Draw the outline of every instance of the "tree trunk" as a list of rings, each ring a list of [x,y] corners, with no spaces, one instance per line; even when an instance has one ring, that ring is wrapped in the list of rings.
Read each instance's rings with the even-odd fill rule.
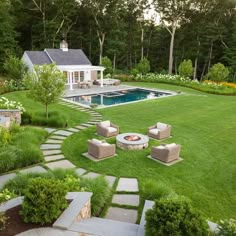
[[[153,30],[151,30],[149,34],[148,41],[147,50],[146,54],[146,58],[150,57],[149,56],[149,52],[151,43],[151,41]]]
[[[116,67],[116,53],[114,53],[113,60],[113,75],[115,73]]]
[[[171,74],[172,74],[173,66],[173,57],[174,43],[175,35],[176,27],[174,26],[172,27],[171,38],[170,46],[169,57],[169,62],[168,73]]]
[[[99,55],[99,63],[101,66],[102,62],[103,52],[103,48],[105,37],[105,33],[99,33],[99,31],[97,31],[97,33],[99,41],[99,46],[100,50]]]
[[[201,76],[200,81],[202,81],[205,71],[207,63],[207,59],[204,64],[204,65]]]
[[[212,53],[213,49],[213,41],[211,41],[211,43],[209,55],[208,69],[208,72],[211,66]]]
[[[45,106],[46,110],[46,118],[48,121],[48,104],[46,102]]]
[[[197,78],[197,73],[198,61],[198,57],[196,57],[195,60],[194,65],[194,69],[193,80],[196,80]]]
[[[143,46],[144,40],[144,30],[145,29],[141,28],[141,60],[143,60],[144,56],[144,44]]]

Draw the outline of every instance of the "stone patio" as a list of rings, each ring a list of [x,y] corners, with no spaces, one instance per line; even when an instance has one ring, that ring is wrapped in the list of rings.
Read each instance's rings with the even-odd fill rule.
[[[115,194],[114,196],[113,194],[112,203],[113,203],[121,205],[135,206],[139,206],[140,202],[140,198],[139,195],[129,194]]]

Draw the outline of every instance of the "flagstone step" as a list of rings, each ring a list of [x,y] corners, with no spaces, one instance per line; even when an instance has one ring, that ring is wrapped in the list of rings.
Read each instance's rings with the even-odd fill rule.
[[[59,154],[61,153],[61,150],[44,150],[43,153],[44,156],[47,156]]]
[[[67,131],[74,132],[78,132],[79,130],[75,128],[70,128],[66,130],[69,130]]]
[[[65,138],[67,137],[58,135],[54,135],[49,137],[51,139],[55,139],[62,140],[67,139]]]
[[[75,171],[78,175],[82,175],[87,172],[87,170],[82,168],[77,168]]]
[[[60,144],[63,143],[63,140],[59,140],[53,139],[49,138],[51,139],[46,139],[48,140],[44,143]]]
[[[42,144],[40,147],[41,150],[45,150],[56,149],[56,150],[61,148],[61,145],[59,144]]]
[[[11,174],[7,174],[0,176],[0,189],[2,189],[7,182],[12,179],[16,177],[16,174],[14,173],[9,173]]]
[[[58,160],[60,161],[50,162],[44,165],[46,166],[50,169],[52,170],[57,169],[69,169],[77,167],[69,161],[67,160]]]
[[[138,207],[140,203],[140,199],[139,195],[129,194],[114,194],[112,199],[112,203],[119,204],[119,205],[136,206]]]
[[[58,154],[60,155],[55,155],[47,156],[44,158],[46,162],[54,161],[58,160],[63,159],[65,158],[63,154]]]
[[[116,189],[117,192],[121,191],[124,192],[138,192],[139,190],[138,186],[138,182],[136,178],[120,178]]]
[[[43,128],[49,133],[51,133],[57,130],[58,129],[52,128]]]
[[[79,125],[86,127],[90,127],[94,125],[92,125],[87,123],[83,123]]]
[[[79,125],[74,128],[76,128],[80,130],[82,130],[88,128],[80,125]]]
[[[26,168],[19,171],[19,173],[23,174],[36,173],[45,173],[48,171],[41,166],[33,166],[35,167]]]
[[[54,134],[68,137],[69,136],[73,134],[74,133],[64,130],[59,130],[55,132],[54,133]]]

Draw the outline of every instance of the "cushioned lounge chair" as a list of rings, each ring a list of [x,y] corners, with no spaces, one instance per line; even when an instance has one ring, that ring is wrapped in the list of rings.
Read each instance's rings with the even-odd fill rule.
[[[148,136],[152,138],[161,140],[162,139],[169,138],[171,133],[171,125],[166,124],[159,122],[157,124],[152,126],[148,128]]]
[[[113,156],[115,155],[116,147],[114,144],[110,144],[103,140],[103,141],[98,140],[94,139],[92,140],[88,140],[88,154],[98,159],[100,159]]]
[[[171,162],[179,159],[180,150],[181,146],[177,144],[173,143],[171,144],[164,144],[156,147],[152,147],[151,150],[151,157],[166,163],[170,163]]]
[[[97,134],[98,134],[105,137],[110,137],[115,136],[119,134],[119,127],[111,122],[109,121],[103,121],[101,122],[100,122],[96,124],[97,130]]]

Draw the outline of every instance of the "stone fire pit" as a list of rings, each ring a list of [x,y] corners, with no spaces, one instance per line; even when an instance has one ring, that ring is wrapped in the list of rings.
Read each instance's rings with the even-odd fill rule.
[[[118,147],[125,150],[141,150],[148,147],[148,143],[149,139],[148,136],[142,134],[136,133],[124,133],[116,136],[116,142]]]

